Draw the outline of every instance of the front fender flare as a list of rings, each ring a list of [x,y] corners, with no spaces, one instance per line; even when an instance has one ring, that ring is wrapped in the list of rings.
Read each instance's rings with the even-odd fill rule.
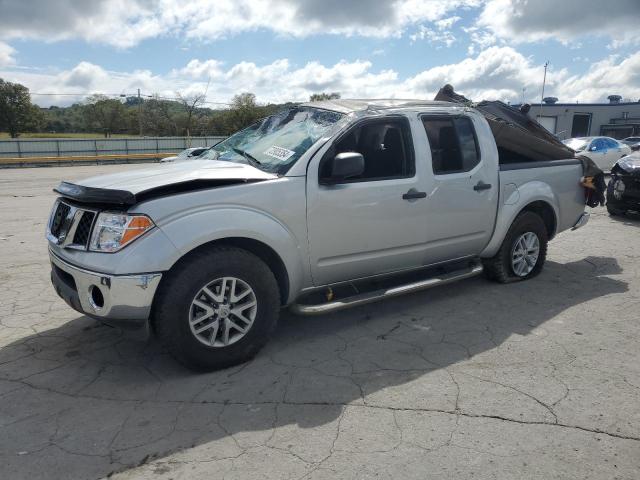
[[[304,265],[305,252],[301,251],[301,246],[299,241],[296,237],[284,224],[265,212],[242,206],[222,206],[222,207],[191,212],[188,215],[170,218],[160,227],[177,249],[175,258],[168,259],[167,270],[171,268],[180,258],[197,248],[208,243],[227,238],[245,238],[260,242],[271,248],[281,259],[286,269],[289,283],[289,300],[301,290],[306,280]]]

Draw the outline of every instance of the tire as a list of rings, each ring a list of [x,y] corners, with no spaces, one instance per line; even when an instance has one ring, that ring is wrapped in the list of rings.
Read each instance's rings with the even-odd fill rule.
[[[542,269],[546,259],[548,240],[548,235],[545,224],[540,216],[533,212],[526,211],[519,214],[513,222],[507,233],[499,250],[493,258],[483,260],[485,276],[500,283],[507,283],[524,280],[535,277]],[[530,265],[523,271],[517,272],[512,261],[512,255],[520,240],[525,234],[527,240],[532,238],[527,234],[533,234],[537,238],[538,246],[538,254],[532,269]],[[522,266],[522,262],[517,265]]]
[[[606,208],[610,216],[620,216],[625,214],[625,212],[624,210],[616,209],[612,207],[610,207],[607,203]]]
[[[274,274],[265,263],[252,253],[238,248],[221,246],[190,254],[173,268],[163,280],[157,293],[154,308],[153,323],[158,339],[176,359],[190,369],[198,371],[208,371],[225,368],[250,360],[265,344],[276,327],[280,308],[280,293]],[[228,326],[232,323],[246,328],[244,332]],[[217,300],[203,292],[207,286],[209,294],[219,294]],[[244,308],[237,317],[234,308]],[[230,293],[220,296],[220,290]],[[232,289],[241,293],[234,296]],[[254,301],[256,305],[245,307]],[[207,319],[194,323],[200,318]],[[198,334],[198,329],[206,329]]]

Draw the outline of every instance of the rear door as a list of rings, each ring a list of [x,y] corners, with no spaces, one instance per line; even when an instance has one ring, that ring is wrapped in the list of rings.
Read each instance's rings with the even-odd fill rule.
[[[497,152],[489,127],[478,118],[461,115],[431,115],[425,114],[420,116],[424,134],[423,140],[427,146],[425,162],[428,166],[432,179],[426,204],[427,214],[427,246],[423,263],[430,264],[479,254],[489,242],[493,232],[497,211],[499,192],[499,176]],[[481,131],[483,141],[478,140]]]

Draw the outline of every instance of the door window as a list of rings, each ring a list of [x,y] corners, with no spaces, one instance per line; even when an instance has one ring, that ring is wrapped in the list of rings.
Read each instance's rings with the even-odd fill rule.
[[[438,175],[466,172],[472,170],[480,161],[480,153],[473,125],[470,119],[466,117],[456,117],[452,118],[440,117],[423,117],[422,121],[427,134],[431,151],[433,172]]]
[[[595,139],[591,144],[589,151],[596,151],[598,152],[606,150],[606,145],[603,139]]]
[[[415,166],[412,142],[408,121],[403,118],[388,118],[380,120],[367,121],[354,127],[344,135],[338,139],[325,155],[320,165],[320,181],[329,177],[329,159],[340,153],[355,152],[362,154],[365,162],[364,174],[351,178],[345,183],[412,177],[415,173]]]
[[[614,149],[619,147],[618,142],[612,139],[603,139],[607,148],[609,148]]]

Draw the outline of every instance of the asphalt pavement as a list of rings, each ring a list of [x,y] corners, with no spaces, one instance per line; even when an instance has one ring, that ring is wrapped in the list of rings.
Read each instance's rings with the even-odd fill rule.
[[[142,167],[127,165],[0,170],[0,478],[5,479],[193,479],[604,479],[640,479],[640,218],[610,218],[603,208],[593,209],[591,222],[579,231],[563,233],[552,241],[544,273],[530,281],[501,286],[479,278],[326,316],[300,318],[285,312],[270,344],[250,363],[215,373],[196,374],[184,369],[154,342],[137,342],[70,309],[52,290],[44,229],[54,196],[51,188],[61,180]]]

